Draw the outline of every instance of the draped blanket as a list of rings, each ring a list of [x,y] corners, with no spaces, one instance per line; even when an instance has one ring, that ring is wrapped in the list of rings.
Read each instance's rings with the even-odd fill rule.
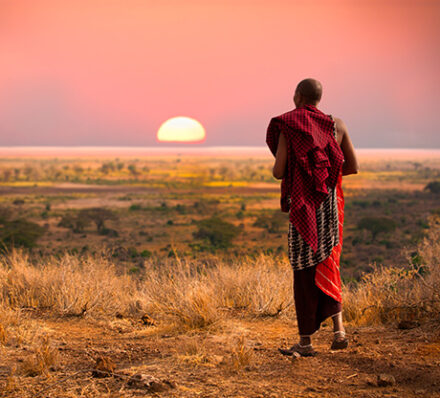
[[[279,136],[282,131],[285,136],[287,143],[288,160],[285,175],[281,183],[281,210],[289,213],[289,220],[315,253],[318,248],[318,236],[316,216],[316,210],[327,197],[329,193],[328,188],[335,188],[344,160],[344,156],[334,136],[334,121],[330,116],[325,114],[312,105],[305,105],[271,119],[266,133],[266,143],[275,157],[278,145]]]

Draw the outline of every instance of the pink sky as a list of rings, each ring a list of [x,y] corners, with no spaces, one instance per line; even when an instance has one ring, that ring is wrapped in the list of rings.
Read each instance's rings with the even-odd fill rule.
[[[156,133],[161,123],[171,117],[184,115],[197,119],[205,126],[207,135],[203,145],[265,145],[265,131],[270,118],[293,108],[292,95],[298,81],[306,77],[315,77],[323,83],[324,93],[320,108],[344,119],[357,147],[440,147],[439,123],[440,119],[440,1],[426,0],[379,1],[369,0],[272,1],[164,0],[0,0],[0,145],[107,145],[134,146],[165,145],[156,142]]]

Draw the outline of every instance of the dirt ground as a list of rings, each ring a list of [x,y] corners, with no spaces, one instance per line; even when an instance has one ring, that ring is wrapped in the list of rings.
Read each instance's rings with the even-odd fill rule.
[[[57,358],[47,371],[35,376],[24,375],[24,365],[33,355],[38,344],[34,341],[33,346],[19,343],[0,346],[2,360],[0,366],[0,397],[139,397],[148,396],[181,397],[440,397],[440,324],[433,321],[408,330],[399,330],[395,324],[385,327],[358,327],[346,325],[350,343],[349,348],[341,351],[329,351],[332,335],[330,325],[325,324],[315,336],[314,344],[319,354],[315,357],[291,359],[280,354],[276,348],[289,346],[296,341],[296,323],[287,317],[271,318],[252,318],[229,313],[213,331],[177,334],[157,326],[147,326],[139,319],[98,320],[87,318],[55,318],[31,312],[21,322],[27,322],[30,329],[49,337],[50,346]],[[91,373],[99,356],[109,358],[116,365],[111,377],[94,377]],[[153,376],[162,383],[163,391],[152,391],[146,384],[129,382],[134,374]],[[377,379],[380,374],[394,378],[389,386],[378,386]]]

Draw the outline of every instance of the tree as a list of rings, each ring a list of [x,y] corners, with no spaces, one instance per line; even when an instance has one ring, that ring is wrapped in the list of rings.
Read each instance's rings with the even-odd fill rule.
[[[270,215],[264,214],[260,215],[254,223],[253,226],[266,229],[271,233],[279,233],[282,227],[287,225],[288,219],[285,213],[279,211],[275,211]]]
[[[205,219],[197,222],[198,226],[198,230],[192,234],[195,238],[204,240],[208,242],[213,248],[217,248],[224,249],[232,246],[232,240],[241,232],[240,228],[215,216]]]
[[[396,224],[394,220],[388,217],[365,217],[358,221],[358,225],[357,225],[359,229],[366,229],[372,233],[372,240],[375,240],[379,233],[386,233],[394,231],[396,227]]]
[[[99,234],[105,230],[105,220],[116,220],[117,218],[115,214],[110,210],[103,208],[91,208],[87,209],[82,209],[78,214],[79,219],[88,219],[96,224],[98,232]]]
[[[425,186],[424,190],[427,190],[431,192],[432,193],[436,194],[440,194],[440,181],[432,181]]]
[[[135,164],[130,164],[128,167],[128,169],[133,176],[137,176],[139,175],[139,171],[137,169]]]
[[[1,248],[14,246],[17,247],[23,247],[30,248],[35,246],[37,239],[43,235],[46,230],[38,224],[22,219],[17,219],[12,221],[0,220],[0,238]]]
[[[71,214],[64,215],[58,225],[59,226],[72,229],[74,233],[79,233],[83,232],[86,227],[92,222],[96,225],[98,233],[105,235],[117,236],[117,232],[109,229],[105,227],[105,221],[110,220],[116,220],[117,218],[115,214],[111,211],[107,209],[103,208],[91,208],[87,209],[83,209],[75,215]]]
[[[90,224],[91,220],[88,216],[81,215],[79,214],[75,215],[69,214],[67,214],[63,216],[61,220],[58,224],[58,226],[66,228],[72,229],[73,232],[78,233],[82,233],[86,227]]]

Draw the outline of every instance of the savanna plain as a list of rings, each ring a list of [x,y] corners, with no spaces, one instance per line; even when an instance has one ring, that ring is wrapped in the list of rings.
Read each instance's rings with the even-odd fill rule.
[[[345,202],[344,239],[341,272],[343,283],[343,314],[349,342],[347,350],[331,351],[332,327],[327,321],[313,339],[318,355],[310,358],[284,357],[277,350],[297,342],[292,273],[287,256],[288,215],[280,211],[280,182],[272,177],[273,159],[268,151],[214,151],[210,153],[103,151],[70,151],[44,152],[0,150],[0,396],[5,397],[333,397],[440,397],[440,151],[360,150],[360,173],[343,179]]]

